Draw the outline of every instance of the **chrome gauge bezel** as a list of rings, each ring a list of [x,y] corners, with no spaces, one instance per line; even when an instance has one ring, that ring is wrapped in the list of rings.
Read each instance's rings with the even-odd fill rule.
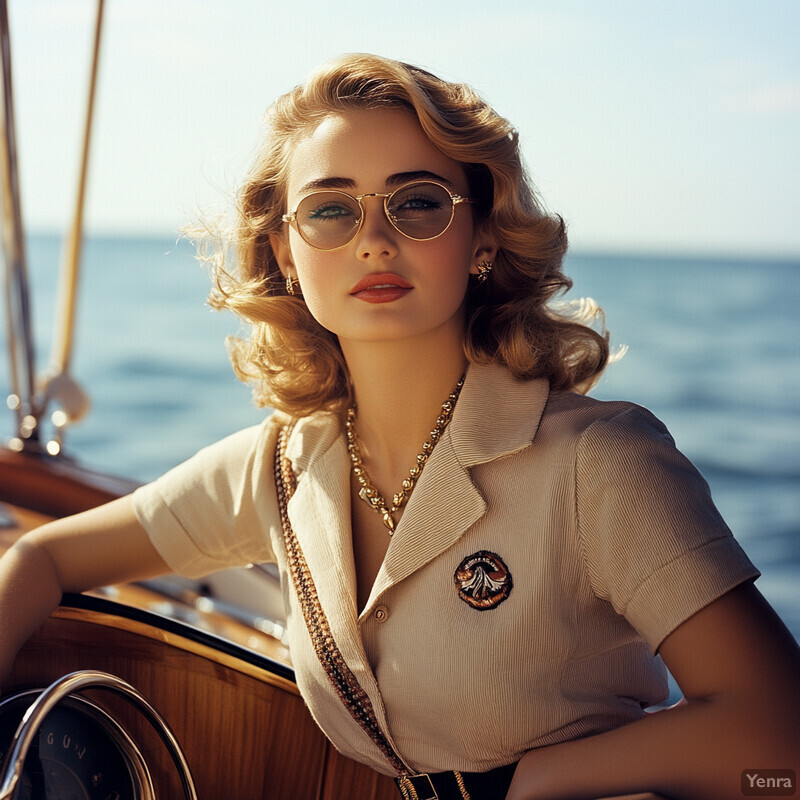
[[[60,709],[68,709],[89,721],[98,734],[106,737],[105,745],[110,744],[118,753],[123,765],[127,772],[125,779],[129,784],[131,795],[134,800],[155,800],[155,792],[150,771],[139,748],[117,719],[96,703],[84,697],[73,694],[62,699],[50,713]],[[0,716],[11,711],[13,705],[15,717],[23,718],[25,711],[42,693],[43,689],[16,692],[0,701]],[[1,774],[5,774],[9,765],[4,762]],[[19,710],[23,710],[23,717],[19,715]],[[83,787],[87,792],[91,787]],[[6,747],[10,749],[10,741]]]

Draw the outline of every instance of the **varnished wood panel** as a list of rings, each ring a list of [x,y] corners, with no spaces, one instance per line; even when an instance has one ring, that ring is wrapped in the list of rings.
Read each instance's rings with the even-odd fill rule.
[[[399,800],[399,792],[393,780],[340,755],[333,747],[329,746],[323,785],[320,800],[343,800],[347,798],[366,798],[370,800]]]
[[[54,619],[25,647],[15,665],[8,688],[42,686],[64,674],[80,669],[95,669],[115,674],[138,688],[166,718],[184,748],[202,799],[218,800],[227,796],[261,798],[315,798],[319,793],[327,745],[297,695],[219,665],[215,662],[146,638],[111,628],[70,620]],[[139,727],[105,692],[96,694],[94,698],[126,717],[126,727]],[[169,774],[169,765],[158,748],[154,752],[160,772]],[[137,738],[145,738],[139,728]]]
[[[21,652],[4,692],[44,686],[64,674],[81,669],[94,669],[115,674],[138,688],[165,717],[183,746],[202,800],[219,800],[228,796],[243,800],[336,800],[355,796],[361,800],[389,800],[397,795],[392,781],[341,756],[327,741],[316,726],[294,686],[265,672],[259,677],[251,666],[248,674],[163,641],[116,628],[99,624],[80,621],[80,610],[69,609],[69,618],[53,617]],[[142,719],[106,691],[93,692],[90,697],[111,712],[140,744],[167,797],[180,796],[167,755]]]

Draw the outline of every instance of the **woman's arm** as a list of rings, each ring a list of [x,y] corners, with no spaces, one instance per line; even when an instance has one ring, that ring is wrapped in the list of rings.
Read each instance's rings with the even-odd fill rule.
[[[78,592],[118,582],[143,579],[171,572],[150,542],[145,531],[136,518],[130,498],[125,497],[83,513],[47,524],[24,535],[0,560],[0,682],[7,675],[18,651],[29,637],[47,618],[58,604],[64,592]]]
[[[785,626],[751,582],[734,589],[687,620],[663,641],[659,651],[683,692],[686,702],[612,731],[597,736],[530,751],[520,761],[507,800],[577,800],[647,791],[689,800],[730,800],[741,795],[742,771],[792,769],[800,773],[800,649]]]

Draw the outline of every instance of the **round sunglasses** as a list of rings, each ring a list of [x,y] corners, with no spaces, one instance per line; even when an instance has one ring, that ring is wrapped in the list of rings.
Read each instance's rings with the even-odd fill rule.
[[[293,212],[283,215],[282,220],[293,226],[304,241],[317,250],[330,251],[339,249],[349,244],[360,230],[365,214],[363,199],[369,197],[383,198],[384,211],[389,222],[402,235],[415,241],[428,241],[441,236],[449,227],[454,217],[456,204],[475,202],[471,199],[451,192],[448,188],[434,181],[416,181],[402,186],[390,193],[370,193],[354,196],[340,190],[326,190],[314,192],[302,198]]]

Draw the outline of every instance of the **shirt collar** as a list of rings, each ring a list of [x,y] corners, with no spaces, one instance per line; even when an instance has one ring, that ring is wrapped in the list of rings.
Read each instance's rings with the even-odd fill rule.
[[[465,382],[449,427],[449,433],[459,461],[466,467],[477,465],[520,450],[530,445],[536,433],[549,393],[549,383],[546,379],[518,380],[504,366],[495,364],[471,364],[468,370]]]

